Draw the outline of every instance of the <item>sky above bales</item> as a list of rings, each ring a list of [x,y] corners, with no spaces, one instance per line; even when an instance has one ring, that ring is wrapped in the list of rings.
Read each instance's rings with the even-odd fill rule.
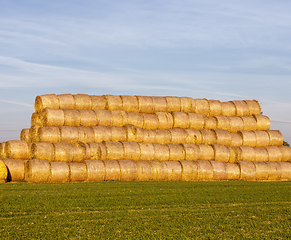
[[[99,95],[103,94],[154,95],[164,96],[168,95],[215,99],[222,101],[249,99],[257,99],[260,103],[264,114],[271,118],[271,128],[280,130],[287,141],[291,143],[291,100],[290,96],[291,82],[291,17],[290,13],[291,2],[285,0],[273,1],[269,0],[243,1],[187,0],[177,1],[169,0],[145,1],[135,0],[111,1],[75,0],[51,1],[35,0],[1,0],[0,11],[0,142],[19,138],[21,129],[29,127],[35,97],[42,94],[53,93],[82,93]]]

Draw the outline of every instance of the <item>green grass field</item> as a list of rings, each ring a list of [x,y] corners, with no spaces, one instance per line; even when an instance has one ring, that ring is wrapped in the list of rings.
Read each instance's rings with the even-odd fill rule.
[[[1,239],[291,239],[291,182],[255,182],[233,181],[207,182],[141,182],[128,182],[71,183],[37,183],[15,182],[0,184],[1,211],[0,216],[0,233]]]

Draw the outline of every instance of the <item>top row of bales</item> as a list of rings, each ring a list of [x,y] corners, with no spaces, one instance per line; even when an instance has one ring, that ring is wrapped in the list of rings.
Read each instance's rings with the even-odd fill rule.
[[[101,109],[113,111],[116,110],[122,110],[128,112],[150,113],[179,111],[182,112],[197,113],[203,116],[249,116],[261,114],[261,108],[257,100],[230,101],[226,102],[220,102],[219,100],[195,99],[188,97],[178,97],[168,96],[164,97],[156,96],[140,96],[118,95],[106,95],[68,94],[62,94],[58,95],[54,94],[38,95],[35,100],[35,111],[36,113],[40,112],[46,108],[57,109],[66,109],[89,110]]]

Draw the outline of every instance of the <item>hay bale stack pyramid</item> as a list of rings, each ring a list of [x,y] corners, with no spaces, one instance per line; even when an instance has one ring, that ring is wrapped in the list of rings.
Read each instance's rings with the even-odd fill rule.
[[[142,181],[153,180],[181,180],[185,181],[204,180],[291,180],[291,148],[283,145],[283,137],[279,130],[270,130],[270,118],[261,114],[261,105],[255,100],[221,102],[217,100],[195,99],[188,97],[170,97],[106,95],[101,96],[80,94],[48,94],[35,97],[35,110],[31,118],[31,127],[21,131],[19,140],[12,140],[0,143],[0,177],[1,181],[56,182],[103,181],[114,180],[127,181],[138,180]]]

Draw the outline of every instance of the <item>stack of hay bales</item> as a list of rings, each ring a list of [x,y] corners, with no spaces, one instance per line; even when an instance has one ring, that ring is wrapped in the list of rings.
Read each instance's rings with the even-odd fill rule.
[[[20,140],[13,140],[0,143],[0,181],[25,180],[31,182],[69,182],[119,180],[123,181],[140,180],[182,180],[186,181],[197,180],[291,180],[291,148],[283,145],[283,137],[279,130],[270,130],[270,120],[267,116],[261,115],[261,109],[258,101],[252,100],[221,102],[217,100],[197,99],[186,97],[163,97],[111,95],[94,96],[82,94],[63,94],[59,95],[50,94],[35,97],[35,110],[31,118],[31,127],[21,131]]]

